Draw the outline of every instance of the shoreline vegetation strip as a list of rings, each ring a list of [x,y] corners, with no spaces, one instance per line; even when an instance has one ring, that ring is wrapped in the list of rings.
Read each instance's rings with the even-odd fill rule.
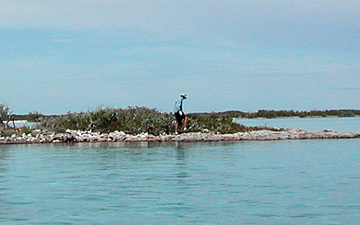
[[[174,129],[174,114],[161,112],[156,109],[135,106],[124,109],[102,108],[93,111],[83,112],[70,112],[64,115],[45,116],[40,113],[36,112],[31,113],[31,118],[36,122],[34,127],[23,126],[21,127],[11,127],[8,122],[4,124],[0,124],[0,143],[45,143],[68,142],[103,142],[126,141],[218,141],[261,140],[304,139],[327,138],[352,138],[359,137],[359,133],[339,133],[331,131],[313,132],[305,131],[297,129],[287,130],[281,128],[261,127],[248,127],[235,122],[233,118],[249,118],[250,113],[244,113],[240,111],[231,111],[216,113],[188,113],[189,121],[188,132],[180,135],[173,135]],[[360,110],[333,110],[304,112],[294,111],[287,111],[259,110],[255,115],[259,117],[266,118],[273,116],[280,117],[291,117],[304,115],[325,117],[330,116],[347,117],[360,115]],[[14,118],[8,112],[7,117],[12,119],[14,125]]]

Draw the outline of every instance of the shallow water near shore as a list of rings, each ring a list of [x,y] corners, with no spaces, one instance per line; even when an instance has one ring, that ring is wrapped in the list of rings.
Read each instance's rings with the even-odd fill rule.
[[[300,140],[264,142],[260,141],[247,142],[207,143],[93,143],[25,145],[0,145],[0,223],[7,224],[358,224],[360,220],[360,173],[359,169],[360,165],[360,139],[338,139],[334,140]]]

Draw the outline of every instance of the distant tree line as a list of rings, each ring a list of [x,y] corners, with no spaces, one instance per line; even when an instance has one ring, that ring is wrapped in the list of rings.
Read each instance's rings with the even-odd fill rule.
[[[42,117],[49,117],[49,116],[44,115],[41,113],[37,111],[35,111],[24,115],[20,115],[14,114],[13,117],[15,120],[26,120],[30,122],[40,122],[40,121]]]
[[[351,117],[360,116],[360,110],[341,109],[339,110],[317,110],[305,111],[283,110],[259,110],[256,112],[229,111],[222,112],[202,113],[191,113],[190,115],[204,116],[208,117],[221,116],[236,118],[267,118],[290,117],[302,117],[300,118],[307,117]]]

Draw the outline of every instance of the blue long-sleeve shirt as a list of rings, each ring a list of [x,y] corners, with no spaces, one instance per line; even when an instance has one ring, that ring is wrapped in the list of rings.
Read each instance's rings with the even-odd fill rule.
[[[183,102],[184,98],[182,97],[180,97],[175,103],[174,109],[174,113],[179,111],[183,111]]]

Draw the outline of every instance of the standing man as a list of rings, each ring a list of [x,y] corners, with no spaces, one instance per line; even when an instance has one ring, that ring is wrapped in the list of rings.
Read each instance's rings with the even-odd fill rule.
[[[186,94],[181,94],[179,99],[175,102],[174,112],[176,119],[175,130],[175,134],[178,134],[179,126],[180,128],[183,124],[184,130],[185,131],[186,131],[188,122],[188,118],[183,111],[183,100],[188,98]]]

